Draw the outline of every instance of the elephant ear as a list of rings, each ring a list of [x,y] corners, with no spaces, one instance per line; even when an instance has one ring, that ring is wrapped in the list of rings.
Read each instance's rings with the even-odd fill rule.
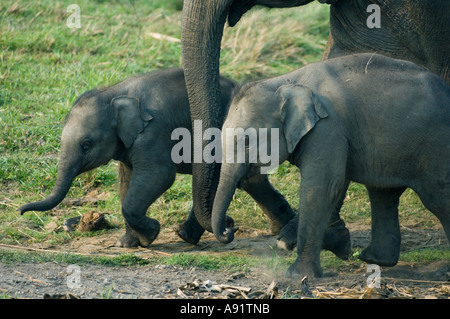
[[[115,109],[117,116],[117,132],[118,136],[124,144],[127,149],[132,145],[139,133],[143,131],[148,124],[152,117],[146,109],[144,109],[138,99],[130,96],[119,96],[111,99],[111,106]]]
[[[287,143],[288,152],[292,153],[303,136],[307,134],[315,125],[320,119],[328,117],[326,110],[310,89],[302,85],[294,84],[280,86],[276,92],[281,98],[281,121],[283,124],[284,135]]]

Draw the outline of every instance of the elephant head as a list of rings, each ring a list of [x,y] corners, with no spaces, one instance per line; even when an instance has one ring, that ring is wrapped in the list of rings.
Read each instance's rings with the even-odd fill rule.
[[[46,199],[36,202],[25,204],[18,209],[21,214],[27,211],[45,211],[56,207],[66,196],[74,179],[77,175],[108,163],[112,159],[119,159],[121,153],[132,145],[138,134],[142,132],[152,118],[150,114],[142,107],[137,98],[126,96],[116,96],[112,98],[101,91],[96,90],[85,93],[76,100],[63,129],[61,139],[61,147],[59,159],[57,178],[52,192]]]
[[[234,237],[232,229],[226,227],[226,213],[235,191],[241,180],[256,174],[264,173],[263,168],[267,163],[261,160],[261,154],[257,151],[258,155],[254,161],[251,153],[260,148],[267,142],[267,148],[272,153],[278,154],[277,163],[282,163],[292,154],[303,137],[314,128],[318,121],[328,117],[326,109],[310,89],[303,85],[281,85],[278,89],[259,86],[244,86],[233,101],[227,118],[223,126],[222,135],[223,157],[217,194],[214,201],[212,217],[212,226],[216,238],[223,243],[230,243]],[[251,132],[251,128],[256,132],[258,138],[252,142],[247,132]],[[261,129],[268,129],[268,134],[261,138]],[[246,141],[245,149],[238,146],[242,140]],[[239,156],[244,157],[244,161],[238,162]],[[246,154],[238,154],[242,151]],[[231,134],[234,130],[235,134]]]

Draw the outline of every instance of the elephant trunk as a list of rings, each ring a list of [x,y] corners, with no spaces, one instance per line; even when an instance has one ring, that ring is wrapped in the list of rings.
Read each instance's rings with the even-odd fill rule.
[[[230,243],[234,238],[234,232],[236,228],[227,228],[226,223],[226,212],[231,202],[239,181],[245,175],[245,164],[223,164],[220,176],[220,182],[217,191],[217,196],[215,197],[212,215],[212,226],[215,237],[222,243]]]
[[[201,226],[207,230],[212,232],[211,221],[212,206],[219,179],[220,163],[205,163],[202,158],[202,151],[210,141],[203,140],[203,131],[209,128],[221,128],[224,116],[221,104],[219,69],[220,46],[226,19],[232,0],[184,0],[181,36],[183,65],[191,112],[191,121],[201,120],[202,126],[202,137],[193,137],[193,141],[201,140],[203,144],[201,149],[194,142],[194,162],[192,166],[193,186],[193,206],[196,217]]]
[[[55,185],[51,193],[48,197],[43,200],[26,204],[22,206],[18,209],[21,215],[28,211],[46,211],[54,208],[64,199],[68,192],[74,179],[79,173],[80,169],[78,164],[71,165],[64,162],[66,161],[60,161],[58,169],[58,175],[56,180]]]

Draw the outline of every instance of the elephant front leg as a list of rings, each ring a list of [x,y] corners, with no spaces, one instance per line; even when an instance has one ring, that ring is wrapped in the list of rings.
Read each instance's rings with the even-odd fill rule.
[[[166,169],[160,165],[157,170],[140,170],[134,169],[129,187],[122,204],[122,211],[127,227],[127,232],[123,238],[125,243],[132,243],[133,238],[137,238],[141,246],[148,247],[158,236],[160,229],[160,225],[158,221],[152,218],[146,216],[148,207],[172,185],[175,177],[175,171],[171,169]]]
[[[340,212],[348,186],[348,181],[331,215],[323,238],[322,249],[328,250],[334,253],[338,257],[344,260],[348,259],[350,254],[351,248],[350,232],[346,227],[345,222],[340,217]],[[282,229],[277,239],[277,246],[282,249],[289,250],[293,250],[297,243],[298,215],[294,215],[296,216],[286,225]]]
[[[371,204],[372,226],[372,239],[370,245],[359,254],[359,259],[371,264],[377,264],[381,266],[393,266],[397,264],[400,252],[401,236],[398,215],[399,198],[406,188],[392,189],[379,189],[371,187],[367,187]]]
[[[320,252],[322,248],[324,236],[332,210],[336,205],[340,196],[345,190],[345,180],[344,176],[336,176],[331,173],[323,172],[323,176],[313,176],[319,174],[317,169],[313,169],[313,172],[302,174],[302,184],[300,190],[300,196],[299,219],[297,234],[297,257],[294,263],[288,268],[288,276],[297,275],[304,276],[304,275],[320,277],[324,274],[320,263]]]

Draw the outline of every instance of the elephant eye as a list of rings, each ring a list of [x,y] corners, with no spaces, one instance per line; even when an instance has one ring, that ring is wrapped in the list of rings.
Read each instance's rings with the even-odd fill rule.
[[[85,154],[90,149],[92,145],[92,141],[90,140],[84,140],[81,145],[82,150]]]

